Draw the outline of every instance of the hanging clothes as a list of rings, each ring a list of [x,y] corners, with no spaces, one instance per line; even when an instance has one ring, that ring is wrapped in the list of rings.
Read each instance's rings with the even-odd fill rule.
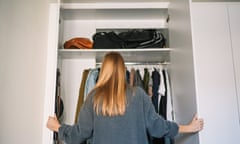
[[[144,72],[143,81],[143,87],[146,93],[148,93],[149,83],[150,76],[149,72],[147,68],[144,68]]]
[[[134,81],[135,73],[135,69],[133,68],[131,68],[130,73],[130,81],[129,82],[130,86],[134,86]]]
[[[79,93],[77,105],[75,115],[75,123],[77,123],[80,110],[82,105],[84,101],[84,97],[85,87],[86,82],[90,69],[85,69],[83,72],[82,76],[81,85],[80,83]]]
[[[156,111],[158,114],[158,106],[159,108],[158,103],[158,98],[159,96],[158,91],[160,83],[160,75],[159,73],[155,68],[153,72],[152,71],[152,76],[151,76],[153,84],[152,82],[152,95],[153,93],[152,97],[152,101]]]
[[[165,80],[166,80],[164,76],[162,68],[160,68],[159,71],[160,76],[160,80],[159,91],[158,91],[161,96],[164,96],[165,94],[166,89]]]
[[[170,83],[168,74],[166,69],[163,69],[161,66],[152,68],[147,67],[149,68],[142,66],[143,67],[137,66],[136,70],[133,66],[127,68],[126,71],[126,79],[128,84],[132,86],[137,86],[141,87],[151,96],[152,102],[157,113],[165,119],[172,120],[174,120],[171,94],[170,93]],[[84,70],[80,87],[79,94],[75,117],[75,122],[77,122],[78,117],[81,106],[89,92],[94,88],[98,78],[100,68],[95,68],[93,69],[88,69]],[[152,144],[173,144],[173,140],[172,139],[162,138],[158,138],[150,137],[149,135],[149,143]],[[87,144],[91,143],[91,140],[87,140]]]
[[[152,75],[151,77],[153,82],[152,89],[153,96],[152,97],[152,101],[154,106],[157,113],[159,114],[159,91],[160,83],[161,79],[160,74],[155,67],[153,73],[152,71]],[[156,138],[152,137],[152,144],[164,144],[164,140],[165,142],[164,138]]]
[[[166,77],[166,81],[167,95],[167,120],[174,121],[175,115],[174,117],[173,103],[173,99],[171,94],[170,83],[168,72],[166,69],[164,70]]]
[[[166,91],[166,99],[167,97],[166,104],[166,119],[172,121],[174,120],[173,103],[172,98],[170,91],[171,93],[170,88],[170,83],[168,73],[166,69],[162,70],[162,71],[165,77]],[[174,144],[174,139],[169,138],[165,138],[165,144]]]
[[[159,75],[162,75],[163,83],[160,84],[163,85],[164,89],[164,91],[163,91],[164,93],[159,93],[160,100],[159,107],[158,111],[160,115],[164,117],[165,120],[166,118],[166,113],[167,109],[166,111],[167,105],[167,91],[165,90],[166,84],[166,76],[165,71],[164,73],[161,69],[160,72],[161,74]]]
[[[127,84],[130,84],[130,74],[129,70],[126,69],[126,78]]]
[[[138,86],[142,88],[143,88],[143,83],[139,69],[138,68],[135,72],[134,79],[134,86]]]
[[[151,77],[151,75],[149,80],[148,87],[148,94],[152,99],[153,93],[153,81]]]
[[[57,69],[56,78],[56,87],[55,91],[56,89],[55,94],[55,108],[54,113],[55,111],[56,116],[61,123],[62,119],[62,116],[64,108],[63,100],[62,100],[60,92],[61,91],[60,88],[61,88],[60,85],[61,81],[60,83],[60,71],[61,70]],[[55,144],[59,144],[60,143],[59,136],[57,132],[54,132],[53,135],[53,141]]]
[[[84,95],[84,101],[85,101],[87,96],[89,93],[94,87],[98,78],[99,70],[98,68],[93,68],[95,69],[91,69],[88,75],[85,86]]]

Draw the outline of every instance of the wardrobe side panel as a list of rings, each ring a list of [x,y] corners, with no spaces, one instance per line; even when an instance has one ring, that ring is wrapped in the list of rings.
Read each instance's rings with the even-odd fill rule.
[[[230,4],[228,8],[229,14],[230,26],[231,34],[232,46],[234,62],[235,73],[236,87],[238,98],[238,107],[239,105],[240,106],[240,41],[239,39],[240,37],[240,27],[239,29],[240,23],[240,2],[239,4],[231,5]],[[240,107],[239,110],[240,112]]]
[[[59,10],[60,6],[58,2],[52,1],[49,5],[48,25],[48,43],[46,55],[46,66],[45,87],[44,106],[44,110],[43,121],[45,122],[48,118],[49,116],[53,116],[54,114],[55,101],[56,83],[56,78],[57,58],[57,54],[58,46],[57,48],[58,39],[58,35],[59,31],[58,30],[59,14]],[[53,133],[46,127],[46,123],[43,123],[43,125],[42,144],[51,143],[53,142]]]
[[[95,58],[82,58],[80,59],[64,59],[62,60],[61,75],[61,96],[63,100],[64,104],[63,122],[68,124],[72,124],[74,123],[75,115],[78,99],[79,94],[79,90],[82,78],[82,74],[84,70],[84,69],[95,68],[95,63],[96,65]]]
[[[196,106],[195,88],[194,73],[193,61],[192,46],[191,23],[190,24],[189,0],[175,1],[174,0],[170,2],[169,14],[170,14],[169,28],[169,32],[170,48],[172,49],[171,54],[171,78],[173,101],[175,117],[176,121],[181,124],[185,124],[189,122],[197,111]],[[198,144],[199,142],[198,137],[198,133],[193,135],[178,135],[176,138],[176,144]]]
[[[205,144],[223,144],[228,143],[235,144],[239,144],[240,140],[239,136],[240,132],[238,117],[238,109],[236,95],[234,72],[232,56],[230,35],[227,11],[226,5],[222,4],[204,3],[206,4],[193,3],[191,9],[193,37],[193,47],[195,71],[195,75],[197,98],[197,103],[199,116],[204,118],[205,122],[205,128],[200,134],[200,143]]]

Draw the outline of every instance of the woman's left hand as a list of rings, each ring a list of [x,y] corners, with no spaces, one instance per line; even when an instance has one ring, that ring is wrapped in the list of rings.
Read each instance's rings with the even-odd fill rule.
[[[195,114],[192,120],[189,124],[185,125],[179,125],[179,133],[193,133],[198,132],[202,130],[204,126],[204,120],[200,118],[197,117],[197,114]]]
[[[204,126],[204,122],[202,118],[198,118],[197,114],[195,114],[192,120],[189,124],[190,125],[188,125],[191,132],[198,132],[202,130]]]

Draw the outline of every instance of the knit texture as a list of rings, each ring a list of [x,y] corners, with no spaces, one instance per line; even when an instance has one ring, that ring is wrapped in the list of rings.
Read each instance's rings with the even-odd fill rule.
[[[176,123],[169,121],[164,120],[160,115],[156,113],[150,98],[141,87],[134,88],[127,88],[127,106],[125,114],[121,116],[108,117],[108,116],[97,115],[93,109],[93,101],[94,93],[90,94],[87,98],[81,109],[78,123],[74,125],[70,125],[62,124],[59,130],[59,138],[64,141],[68,144],[79,144],[89,138],[92,138],[92,143],[95,144],[149,144],[148,140],[147,133],[153,137],[168,137],[173,138],[177,135],[179,126]]]

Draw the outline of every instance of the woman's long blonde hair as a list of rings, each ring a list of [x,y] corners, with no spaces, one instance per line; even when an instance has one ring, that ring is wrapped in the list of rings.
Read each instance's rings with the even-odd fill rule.
[[[98,81],[94,89],[96,93],[93,100],[94,108],[97,114],[101,113],[102,115],[107,116],[113,116],[122,115],[125,113],[126,107],[126,77],[125,75],[126,71],[123,57],[117,52],[110,52],[105,55],[103,61],[99,75]]]

